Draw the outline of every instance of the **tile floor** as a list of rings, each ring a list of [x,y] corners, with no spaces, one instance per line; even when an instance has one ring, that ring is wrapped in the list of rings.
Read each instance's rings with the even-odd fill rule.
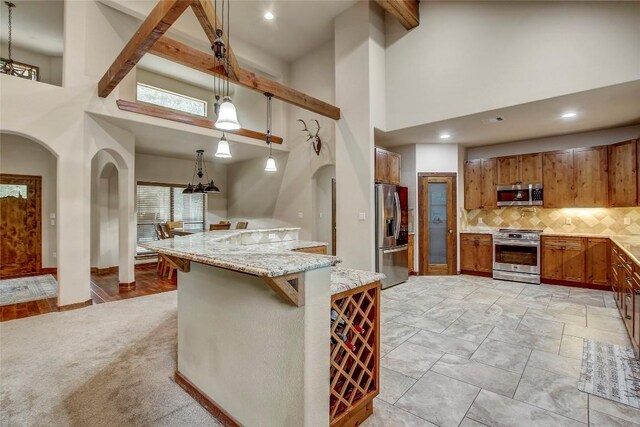
[[[381,391],[375,402],[374,414],[362,425],[366,427],[389,426],[587,426],[640,426],[640,411],[579,391],[577,385],[581,365],[582,337],[631,347],[611,292],[546,285],[530,285],[462,275],[449,276],[411,277],[408,282],[383,291],[381,321]]]

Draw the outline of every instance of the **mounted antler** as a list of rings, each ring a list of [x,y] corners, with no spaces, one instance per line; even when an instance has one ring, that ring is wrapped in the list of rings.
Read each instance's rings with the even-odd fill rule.
[[[319,136],[320,129],[320,125],[318,121],[314,119],[317,125],[317,130],[314,136],[308,129],[305,121],[301,119],[296,119],[303,124],[304,128],[305,129],[301,129],[309,134],[306,141],[312,140],[313,149],[318,156],[321,150],[322,144],[321,138]]]

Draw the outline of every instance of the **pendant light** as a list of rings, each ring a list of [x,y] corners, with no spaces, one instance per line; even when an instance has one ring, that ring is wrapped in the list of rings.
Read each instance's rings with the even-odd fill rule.
[[[219,107],[215,127],[224,130],[237,130],[241,128],[237,116],[236,108],[229,95],[229,78],[228,71],[224,83],[225,89],[225,93],[222,102]],[[225,0],[222,0],[222,27],[220,30],[216,29],[217,38],[212,47],[215,57],[226,65],[226,70],[230,70],[229,46],[225,46],[222,36],[225,28],[225,13],[224,15]],[[226,18],[227,36],[227,41],[230,46],[230,1],[227,0],[227,14]]]
[[[273,94],[269,93],[264,93],[267,98],[267,123],[266,142],[269,147],[269,156],[267,160],[266,165],[264,170],[268,172],[276,172],[277,170],[276,164],[274,159],[272,155],[271,128],[272,123],[271,110],[271,101]]]
[[[216,153],[215,152],[215,157],[222,158],[231,158],[232,156],[230,152],[229,145],[229,144],[224,133],[224,131],[222,137],[220,140],[219,140]]]
[[[218,193],[220,192],[219,188],[215,185],[213,180],[209,180],[208,173],[204,159],[204,150],[196,150],[196,163],[194,167],[194,172],[191,183],[189,183],[182,193],[185,194]],[[203,185],[201,181],[205,175],[207,184]],[[198,176],[199,180],[198,184],[195,184],[195,177]]]

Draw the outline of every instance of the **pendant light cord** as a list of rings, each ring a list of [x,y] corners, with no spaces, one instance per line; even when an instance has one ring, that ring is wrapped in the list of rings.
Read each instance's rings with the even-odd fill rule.
[[[270,94],[266,94],[267,98],[267,130],[266,137],[267,143],[269,146],[269,155],[271,156],[272,152],[271,141],[271,132],[272,122],[271,101],[272,95]]]
[[[12,58],[12,9],[16,6],[9,2],[4,2],[7,4],[8,10],[8,52],[9,58],[8,58],[11,62]]]

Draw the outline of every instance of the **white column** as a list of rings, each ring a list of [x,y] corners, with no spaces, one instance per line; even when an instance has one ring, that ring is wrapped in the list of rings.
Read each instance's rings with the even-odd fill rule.
[[[118,219],[119,241],[119,282],[128,284],[135,281],[135,262],[137,234],[135,212],[135,178],[133,168],[118,170],[118,183],[119,215]]]

